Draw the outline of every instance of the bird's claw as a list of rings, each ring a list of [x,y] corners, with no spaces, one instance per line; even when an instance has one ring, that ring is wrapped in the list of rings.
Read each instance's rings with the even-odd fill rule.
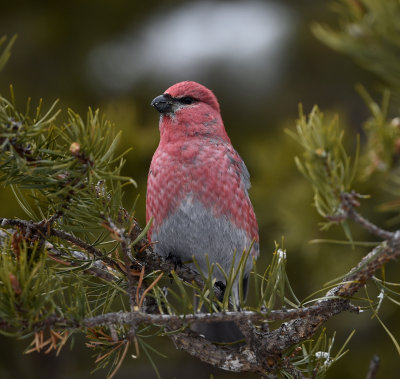
[[[178,269],[177,268],[177,267],[181,268],[183,264],[181,258],[178,256],[171,253],[169,253],[165,259],[174,265],[174,270]]]

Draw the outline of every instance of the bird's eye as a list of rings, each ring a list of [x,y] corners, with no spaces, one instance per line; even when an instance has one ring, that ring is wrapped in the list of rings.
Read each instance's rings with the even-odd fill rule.
[[[189,105],[195,102],[196,101],[193,97],[189,96],[186,96],[179,99],[179,101],[183,104]]]

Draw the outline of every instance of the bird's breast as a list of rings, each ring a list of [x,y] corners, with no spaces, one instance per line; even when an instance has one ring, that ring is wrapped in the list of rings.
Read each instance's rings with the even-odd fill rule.
[[[182,163],[187,162],[191,162],[195,160],[198,155],[200,151],[200,149],[198,145],[187,142],[187,143],[182,144],[179,149],[179,154],[180,158],[182,161]]]

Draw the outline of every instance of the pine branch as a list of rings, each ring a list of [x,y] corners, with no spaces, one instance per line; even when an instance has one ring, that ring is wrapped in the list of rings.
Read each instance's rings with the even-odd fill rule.
[[[96,248],[70,233],[50,227],[48,223],[44,222],[36,223],[30,221],[15,219],[0,218],[0,227],[17,227],[21,228],[27,233],[41,239],[48,239],[51,237],[57,237],[74,245],[82,249],[91,255],[97,258],[97,261],[101,261],[115,270],[126,275],[126,272],[122,270],[116,261],[105,256]],[[167,274],[174,270],[181,279],[189,283],[195,282],[200,287],[204,287],[204,282],[199,274],[185,266],[177,267],[172,263],[164,258],[153,253],[152,249],[147,240],[143,238],[140,243],[135,245],[135,256],[130,255],[132,260],[131,264],[133,269],[141,270],[144,265],[147,273],[160,270]],[[132,240],[143,231],[133,219],[133,226],[131,229]],[[221,290],[217,285],[214,289],[217,297],[221,297]]]
[[[254,372],[264,375],[266,371],[263,366],[267,363],[265,360],[261,366],[251,349],[243,348],[238,348],[234,349],[229,347],[215,345],[205,339],[200,337],[195,333],[189,330],[187,330],[178,334],[172,334],[170,337],[175,344],[176,348],[183,350],[201,360],[221,369],[233,372]]]
[[[110,258],[105,256],[101,252],[91,245],[76,237],[72,234],[53,228],[46,222],[35,223],[30,221],[15,219],[0,218],[0,227],[18,227],[24,230],[27,235],[33,236],[39,239],[48,239],[51,237],[57,237],[74,245],[81,248],[99,260],[110,266],[114,269],[124,274],[117,262]]]
[[[54,247],[54,245],[49,242],[45,242],[45,247],[50,254],[50,258],[57,260],[55,257],[65,258],[59,263],[64,264],[68,264],[72,266],[76,265],[75,261],[90,261],[91,259],[89,256],[80,251],[72,250],[68,254]],[[102,279],[106,281],[113,282],[119,279],[118,273],[114,270],[111,269],[100,260],[94,260],[92,266],[84,271],[89,274]],[[2,231],[0,229],[0,239],[2,235]],[[70,260],[72,256],[73,260]]]
[[[294,320],[288,323],[284,323],[281,327],[265,335],[266,344],[264,350],[270,354],[278,354],[290,347],[312,336],[321,325],[337,314],[349,309],[349,302],[348,298],[352,297],[374,274],[378,270],[386,263],[400,256],[400,230],[395,233],[390,234],[391,238],[385,241],[374,249],[367,255],[342,279],[342,283],[327,292],[326,297],[314,305],[320,309],[317,313],[307,318]],[[371,223],[362,221],[360,224],[368,230],[376,232],[379,228],[375,226],[371,229]]]
[[[342,193],[341,196],[342,202],[341,209],[344,213],[343,217],[351,219],[357,223],[370,233],[375,235],[384,240],[389,240],[394,237],[395,233],[387,231],[370,222],[357,212],[354,208],[359,206],[358,200],[361,196],[354,191],[348,193]]]
[[[178,348],[182,349],[206,362],[226,370],[235,371],[248,371],[261,373],[272,372],[283,365],[281,357],[285,350],[313,336],[319,327],[331,318],[344,311],[359,311],[348,301],[374,274],[384,264],[400,256],[400,231],[394,233],[383,231],[371,223],[366,221],[360,214],[355,219],[366,229],[381,236],[390,237],[364,257],[342,280],[340,284],[328,291],[323,299],[310,306],[296,309],[267,310],[258,312],[248,311],[209,313],[197,313],[185,315],[163,314],[151,314],[143,312],[123,312],[111,313],[85,318],[80,322],[54,317],[34,325],[36,329],[50,326],[72,328],[93,328],[102,326],[115,327],[122,324],[133,325],[145,324],[156,325],[173,334],[168,334]],[[247,347],[235,346],[216,346],[186,328],[191,324],[198,321],[207,322],[234,321],[242,325],[247,325],[246,330]],[[274,330],[263,332],[253,328],[252,324],[267,321],[290,320]],[[348,218],[354,218],[354,194],[343,194],[343,207],[347,209]],[[32,230],[40,227],[30,224],[16,223],[20,225],[30,226]],[[7,329],[7,322],[0,322],[1,326]],[[16,225],[15,222],[9,223],[3,219],[3,223]]]
[[[128,293],[130,306],[132,313],[135,308],[135,295],[134,297],[135,290],[135,286],[133,278],[131,271],[131,262],[133,261],[133,257],[131,251],[131,241],[130,236],[126,233],[124,229],[118,228],[112,220],[108,218],[107,223],[107,227],[113,235],[114,239],[120,243],[124,262],[125,266],[125,270],[128,282]]]

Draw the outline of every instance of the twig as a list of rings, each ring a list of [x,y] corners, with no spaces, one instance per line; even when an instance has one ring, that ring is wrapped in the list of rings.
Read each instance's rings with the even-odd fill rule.
[[[120,244],[124,261],[125,267],[128,283],[128,293],[131,312],[135,311],[135,285],[133,277],[131,271],[131,263],[133,259],[131,251],[131,241],[129,236],[124,229],[118,228],[112,220],[108,218],[107,223],[108,228],[111,232],[116,240],[120,242]]]
[[[141,272],[140,270],[140,274],[138,282],[136,289],[136,299],[135,297],[136,304],[139,308],[140,298],[140,290],[142,286],[144,275],[144,273],[145,269],[143,265]]]
[[[98,258],[115,269],[124,274],[125,274],[114,260],[108,257],[103,254],[98,250],[91,245],[72,235],[63,231],[57,230],[51,227],[50,231],[52,236],[55,236],[71,243],[83,249],[94,256]]]
[[[394,233],[392,232],[387,231],[375,225],[366,219],[353,209],[350,209],[348,213],[349,218],[350,218],[372,234],[373,234],[379,237],[384,240],[386,240],[391,239],[394,235]]]
[[[26,230],[30,230],[30,233],[38,232],[38,237],[46,239],[48,234],[50,233],[50,236],[54,236],[69,242],[76,246],[81,248],[112,267],[121,273],[125,274],[114,260],[106,256],[94,247],[71,234],[63,231],[52,228],[48,228],[44,225],[40,223],[35,223],[31,221],[22,220],[18,219],[14,219],[0,218],[0,227],[4,227],[15,226],[22,228]]]
[[[58,257],[69,259],[68,263],[74,266],[78,265],[75,261],[71,261],[71,256],[77,260],[88,261],[92,261],[92,266],[89,268],[84,270],[86,273],[91,274],[106,281],[113,282],[119,279],[119,277],[116,271],[111,269],[100,260],[94,260],[89,257],[80,251],[73,250],[66,253],[59,250],[54,247],[54,245],[47,241],[45,244],[46,249],[52,254]]]
[[[132,275],[130,265],[131,267],[131,262],[129,259],[129,255],[128,251],[130,248],[129,249],[129,244],[123,239],[121,242],[121,247],[124,259],[125,267],[127,272],[128,286],[128,292],[131,311],[134,311],[135,307],[135,287],[134,280]]]
[[[71,257],[77,260],[84,261],[88,262],[88,261],[92,262],[92,266],[89,268],[83,271],[87,273],[93,275],[109,282],[113,282],[119,279],[118,273],[105,264],[100,260],[92,258],[81,251],[74,250],[70,250],[67,252],[62,251],[58,249],[52,244],[46,240],[45,247],[50,254],[53,258],[58,261],[55,257],[59,257],[67,260],[64,261],[60,261],[60,263],[67,264],[73,266],[77,266],[77,263],[71,259]],[[0,229],[0,245],[2,245],[3,241],[10,236],[4,231]]]
[[[46,223],[50,225],[50,226],[59,218],[63,215],[63,212],[61,211],[57,211],[56,213],[47,220],[46,219]]]
[[[163,273],[162,273],[143,291],[140,301],[138,305],[139,308],[141,308],[143,304],[147,294],[158,282],[163,276]]]
[[[376,379],[377,377],[378,370],[380,365],[380,358],[376,355],[374,355],[371,360],[366,378],[367,379]]]
[[[130,342],[128,341],[126,341],[124,350],[123,351],[122,356],[120,357],[118,362],[113,371],[108,377],[107,379],[112,379],[115,375],[119,369],[122,364],[122,363],[124,360],[130,345]]]
[[[357,198],[362,197],[354,191],[353,191],[349,193],[346,192],[341,194],[342,208],[345,213],[346,217],[351,219],[360,225],[365,229],[371,233],[379,237],[384,240],[393,239],[394,233],[385,230],[372,223],[355,211],[355,207],[359,206]]]

